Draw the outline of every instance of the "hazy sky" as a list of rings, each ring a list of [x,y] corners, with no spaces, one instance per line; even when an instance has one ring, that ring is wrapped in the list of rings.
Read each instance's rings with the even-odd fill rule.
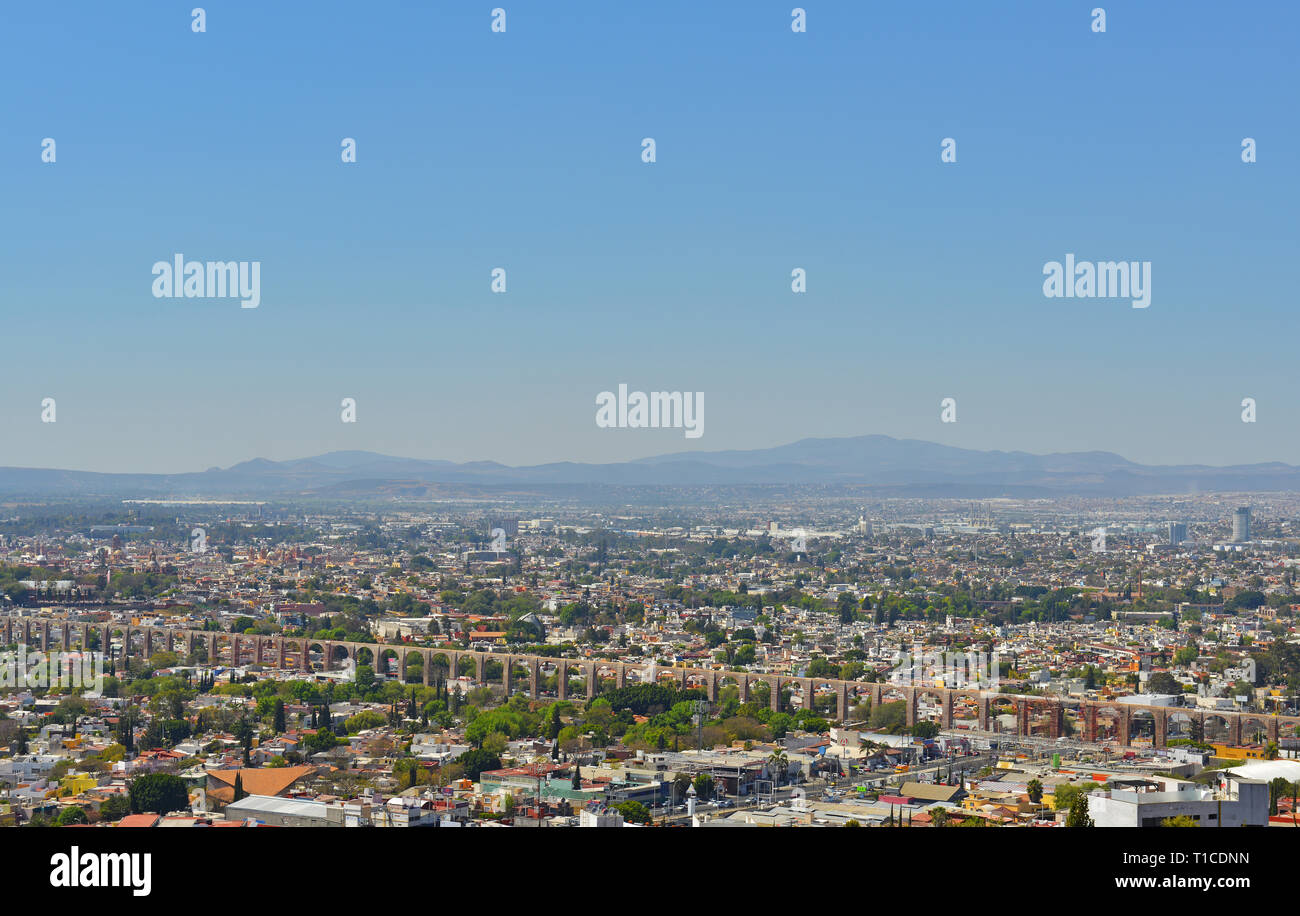
[[[1294,3],[887,3],[807,1],[807,33],[791,32],[791,2],[748,2],[210,3],[205,34],[191,32],[190,3],[13,4],[0,43],[0,157],[3,221],[0,464],[130,471],[179,471],[356,448],[414,457],[499,461],[614,460],[672,451],[762,447],[806,437],[881,433],[970,447],[1051,451],[1106,448],[1145,463],[1300,461],[1296,302],[1300,8]],[[244,310],[232,299],[154,299],[151,266],[180,252],[190,259],[261,261],[261,307]],[[1119,299],[1045,299],[1042,265],[1069,252],[1081,260],[1150,260],[1153,298],[1145,311]],[[705,431],[597,429],[595,395],[624,382],[633,389],[705,392]],[[341,398],[357,399],[358,423],[340,422]],[[1241,398],[1257,399],[1258,423],[1241,423]],[[491,32],[491,6],[506,6],[507,32]],[[508,293],[490,292],[492,268],[507,269]],[[942,398],[956,398],[958,422],[940,423]],[[340,162],[342,138],[356,138],[358,162]],[[1258,141],[1258,163],[1241,162],[1242,138]],[[44,397],[57,399],[57,423],[40,422]],[[957,162],[940,163],[940,142],[956,139]],[[807,293],[790,292],[794,267],[807,270]],[[1106,33],[1092,32],[1091,8],[1106,7]],[[655,138],[657,162],[641,162],[641,138]],[[56,163],[40,161],[44,137],[57,141]]]

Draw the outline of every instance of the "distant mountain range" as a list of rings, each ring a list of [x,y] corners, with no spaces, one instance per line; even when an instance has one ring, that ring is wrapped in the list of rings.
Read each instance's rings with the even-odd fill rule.
[[[1196,465],[1154,466],[1137,464],[1107,451],[1043,454],[969,450],[924,441],[870,436],[805,439],[779,447],[741,451],[685,452],[619,463],[591,464],[564,462],[514,468],[497,463],[407,459],[360,451],[342,451],[291,461],[250,460],[227,468],[180,474],[108,474],[80,471],[0,467],[0,495],[210,498],[309,496],[347,498],[400,494],[416,496],[448,488],[510,488],[523,491],[581,487],[710,487],[788,485],[878,489],[889,494],[975,497],[979,496],[1179,494],[1208,492],[1300,490],[1300,467],[1277,462],[1219,467]]]

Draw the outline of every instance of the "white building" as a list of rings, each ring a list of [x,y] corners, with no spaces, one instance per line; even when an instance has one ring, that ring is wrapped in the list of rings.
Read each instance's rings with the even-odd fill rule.
[[[579,821],[579,826],[584,828],[589,827],[624,827],[624,820],[622,814],[615,810],[609,809],[602,809],[596,812],[589,808],[585,808],[580,812]]]
[[[1268,822],[1269,786],[1265,781],[1226,777],[1219,786],[1209,787],[1163,779],[1163,789],[1148,788],[1150,784],[1093,792],[1088,797],[1089,814],[1097,827],[1159,827],[1164,819],[1187,816],[1200,826],[1212,827],[1266,826]]]
[[[1114,701],[1119,704],[1126,705],[1143,705],[1165,707],[1174,707],[1180,705],[1181,695],[1175,694],[1153,694],[1145,693],[1116,697]]]

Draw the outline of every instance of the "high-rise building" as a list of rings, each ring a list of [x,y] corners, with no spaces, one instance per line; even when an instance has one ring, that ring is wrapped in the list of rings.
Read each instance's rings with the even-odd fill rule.
[[[1172,547],[1176,547],[1182,542],[1187,539],[1187,524],[1179,522],[1168,522],[1168,544]]]
[[[1232,519],[1232,541],[1237,543],[1248,542],[1251,538],[1251,507],[1240,507],[1234,511]]]

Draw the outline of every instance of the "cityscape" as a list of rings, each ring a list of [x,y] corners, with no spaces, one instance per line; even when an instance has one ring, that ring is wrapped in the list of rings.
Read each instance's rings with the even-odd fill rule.
[[[432,498],[425,492],[309,509],[290,500],[151,500],[24,509],[0,520],[1,642],[25,667],[1,680],[3,823],[151,826],[525,826],[758,827],[1295,826],[1300,765],[1300,651],[1293,637],[1300,544],[1300,497],[1282,492],[1139,498],[884,498],[719,487],[671,507],[567,497]]]
[[[17,891],[60,907],[95,895],[206,902],[199,874],[232,852],[329,900],[477,891],[490,866],[537,854],[529,831],[563,829],[587,864],[674,863],[749,890],[803,875],[755,869],[764,828],[790,828],[776,854],[813,850],[809,829],[834,829],[826,856],[915,886],[919,905],[949,904],[931,870],[956,867],[963,906],[999,883],[1050,905],[1107,893],[1236,892],[1285,883],[1283,830],[1300,826],[1300,407],[1295,396],[1295,283],[1300,5],[1267,0],[1237,8],[1204,0],[771,4],[729,0],[391,3],[107,4],[73,0],[4,10],[0,146],[7,217],[0,271],[0,828]],[[423,852],[491,851],[466,868],[459,857],[405,873]],[[532,883],[487,881],[487,900],[536,897]],[[645,876],[658,903],[678,874],[658,867]],[[231,902],[243,876],[220,877],[213,901]]]

